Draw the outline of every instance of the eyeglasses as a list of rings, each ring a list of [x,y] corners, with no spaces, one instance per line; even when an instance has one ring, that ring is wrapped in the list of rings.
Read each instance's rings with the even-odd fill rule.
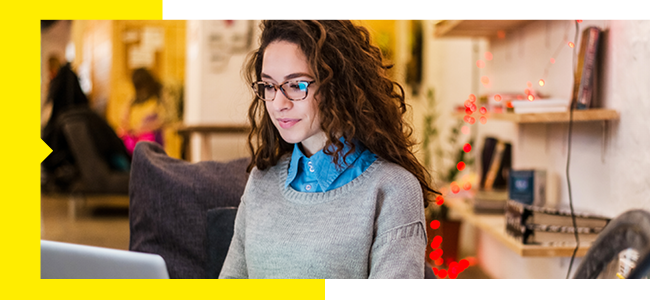
[[[291,101],[298,101],[303,100],[307,97],[308,93],[308,86],[316,82],[314,81],[289,81],[285,82],[280,85],[275,84],[263,81],[258,81],[253,83],[252,83],[251,87],[257,96],[261,99],[265,101],[273,101],[275,98],[277,90],[280,89],[283,94]]]

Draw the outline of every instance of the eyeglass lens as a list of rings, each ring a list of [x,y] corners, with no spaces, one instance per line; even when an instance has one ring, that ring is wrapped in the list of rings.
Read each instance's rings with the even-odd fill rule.
[[[301,100],[305,98],[307,94],[309,83],[305,81],[291,81],[283,83],[280,87],[286,97],[291,100]],[[253,85],[256,94],[263,100],[270,101],[274,99],[276,95],[277,89],[275,85],[270,83],[264,82],[257,82]]]

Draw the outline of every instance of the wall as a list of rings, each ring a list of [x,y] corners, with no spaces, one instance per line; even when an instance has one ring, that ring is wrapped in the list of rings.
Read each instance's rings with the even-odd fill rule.
[[[648,99],[650,72],[646,66],[650,64],[650,21],[591,21],[580,23],[580,31],[588,26],[597,26],[607,31],[604,41],[599,103],[602,107],[616,109],[620,114],[620,120],[609,122],[574,123],[571,144],[570,179],[575,210],[614,217],[627,210],[635,208],[650,210],[650,173],[646,171],[650,163],[650,156],[645,149],[650,148],[649,125],[645,118],[650,106]],[[570,98],[573,84],[572,49],[568,47],[562,48],[544,77],[544,71],[559,46],[573,40],[575,33],[575,23],[568,21],[538,21],[530,23],[501,40],[491,40],[489,46],[494,58],[487,65],[484,71],[491,78],[492,86],[484,92],[504,91],[522,93],[529,81],[542,93],[551,97]],[[565,173],[568,147],[568,124],[543,124],[515,125],[507,122],[488,120],[488,124],[477,127],[478,136],[494,135],[510,140],[514,146],[513,168],[546,168],[555,186],[549,205],[568,208],[569,199]],[[479,262],[490,275],[496,278],[565,278],[570,258],[522,258],[486,235],[480,233],[477,240]],[[448,83],[450,89],[463,89],[468,79],[452,73],[456,67],[434,51],[430,51],[433,60],[432,65],[443,66],[438,70],[449,76],[445,79],[438,78],[433,82],[438,86]],[[441,40],[442,47],[448,49],[461,41]],[[547,83],[543,88],[535,84],[543,76]],[[573,271],[580,262],[579,257],[573,265]]]

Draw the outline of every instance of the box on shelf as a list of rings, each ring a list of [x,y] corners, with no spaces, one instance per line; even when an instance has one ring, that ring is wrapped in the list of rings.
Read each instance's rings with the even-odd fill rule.
[[[509,175],[509,199],[514,200],[527,205],[544,206],[546,202],[546,170],[510,170]]]

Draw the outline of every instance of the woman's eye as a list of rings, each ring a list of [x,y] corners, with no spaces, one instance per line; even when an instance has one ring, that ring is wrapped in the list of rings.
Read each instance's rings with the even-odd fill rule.
[[[295,91],[305,91],[307,88],[307,83],[305,82],[293,82],[288,84],[290,89],[291,89]]]

